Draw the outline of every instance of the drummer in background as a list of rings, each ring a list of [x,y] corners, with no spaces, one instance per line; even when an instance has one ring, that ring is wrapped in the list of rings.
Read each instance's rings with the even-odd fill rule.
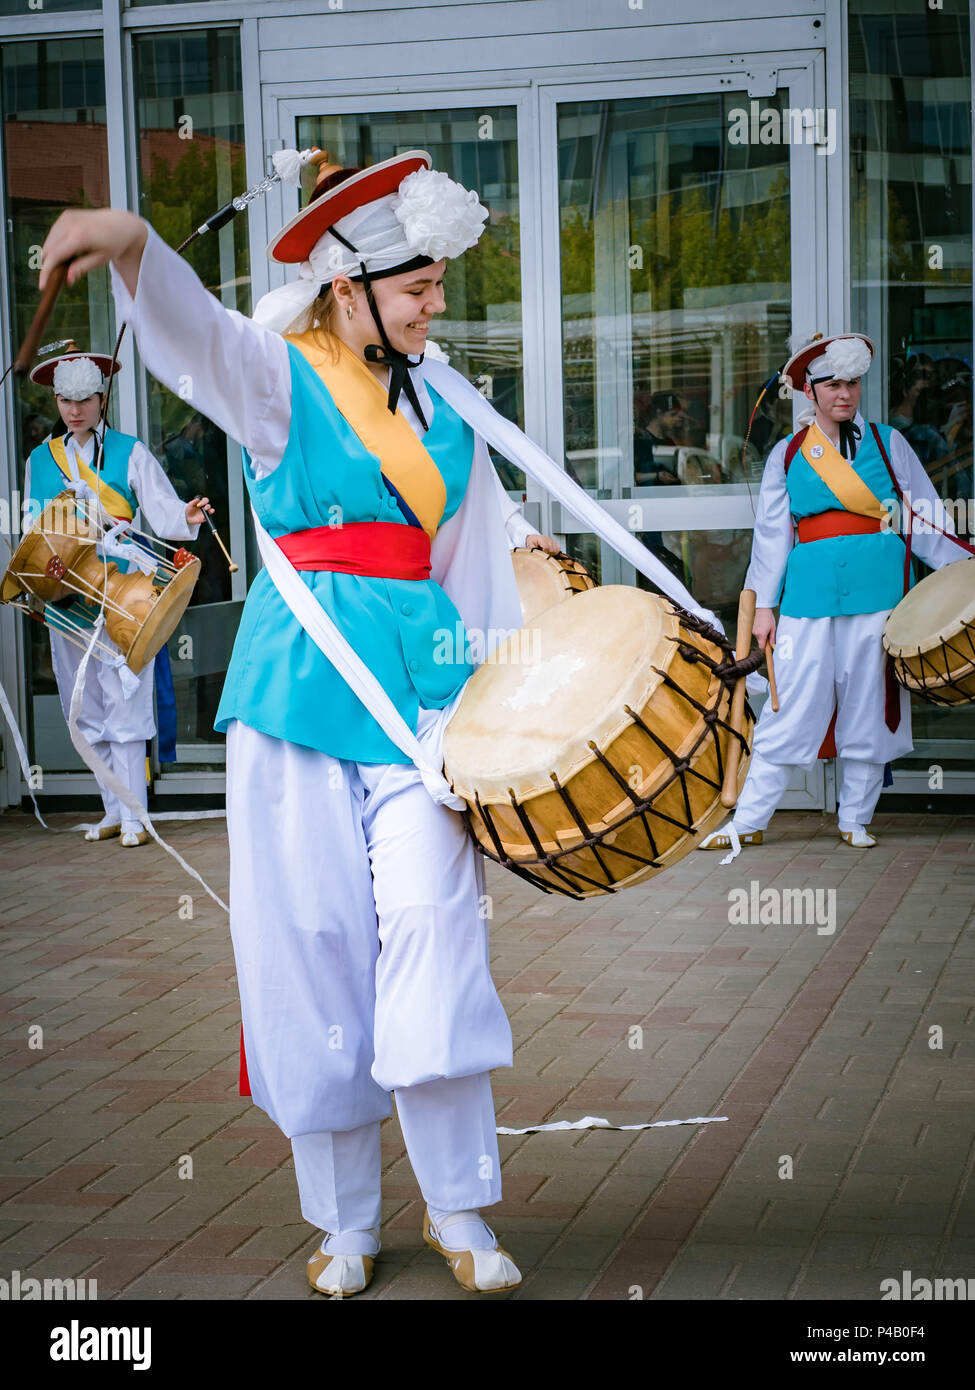
[[[780,710],[765,704],[755,730],[751,764],[731,823],[703,840],[700,849],[738,849],[730,830],[742,845],[762,843],[763,833],[796,770],[812,770],[818,757],[837,757],[839,835],[845,843],[862,849],[878,843],[867,830],[883,787],[885,765],[912,750],[910,693],[895,682],[881,639],[885,622],[904,593],[905,548],[898,515],[883,519],[896,495],[884,452],[900,487],[923,517],[951,533],[954,529],[924,469],[904,437],[888,425],[871,426],[859,413],[861,380],[873,357],[873,344],[863,335],[840,335],[824,339],[818,337],[792,355],[783,372],[810,403],[798,417],[799,432],[775,445],[764,467],[749,569],[743,586],[757,592],[754,635],[760,647],[773,643]],[[965,556],[955,543],[928,527],[918,531],[916,521],[911,548],[927,565],[937,569]]]
[[[117,520],[132,520],[139,509],[157,536],[172,540],[195,540],[205,511],[213,512],[206,497],[183,503],[159,463],[141,441],[99,423],[112,359],[105,354],[72,352],[44,361],[30,373],[33,382],[51,387],[66,432],[34,447],[26,464],[24,495],[37,511],[66,489],[80,496],[93,495],[96,484],[103,509]],[[93,748],[145,809],[147,804],[146,741],[155,735],[152,661],[137,675],[127,670],[124,675],[93,652],[86,672],[79,727]],[[141,823],[99,782],[105,815],[85,832],[85,840],[96,841],[120,835],[124,848],[144,844],[149,838]],[[51,630],[52,664],[64,713],[67,720],[76,674],[84,653],[75,640]],[[96,435],[104,438],[101,466],[96,478]],[[100,641],[118,651],[104,632]]]

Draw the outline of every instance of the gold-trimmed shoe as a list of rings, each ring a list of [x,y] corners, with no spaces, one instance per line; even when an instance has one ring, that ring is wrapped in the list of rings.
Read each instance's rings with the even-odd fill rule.
[[[121,834],[121,845],[128,848],[146,844],[150,837],[147,831],[143,829],[139,832],[127,831]]]
[[[728,850],[732,848],[731,838],[728,834],[720,831],[715,831],[704,839],[697,847],[700,850]],[[757,831],[739,835],[740,846],[753,845],[761,845],[763,841],[763,831]]]
[[[328,1254],[320,1246],[306,1264],[306,1274],[312,1290],[333,1296],[350,1297],[368,1287],[373,1279],[375,1256],[350,1254]]]
[[[494,1249],[456,1250],[444,1246],[439,1239],[439,1231],[434,1231],[428,1209],[424,1213],[423,1240],[445,1258],[457,1282],[468,1292],[498,1292],[509,1291],[521,1285],[521,1275],[509,1254],[496,1242]],[[454,1213],[444,1221],[445,1228],[457,1219],[470,1220],[470,1213]]]
[[[870,848],[875,846],[878,842],[877,838],[871,835],[864,827],[858,826],[855,831],[838,830],[839,837],[843,842],[856,848]]]
[[[90,826],[85,832],[85,840],[89,842],[96,842],[107,839],[112,838],[121,834],[121,826],[118,822],[114,824]]]

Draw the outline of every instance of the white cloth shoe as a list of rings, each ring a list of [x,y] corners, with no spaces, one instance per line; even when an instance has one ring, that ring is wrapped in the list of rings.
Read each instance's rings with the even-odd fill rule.
[[[94,842],[118,836],[122,830],[119,821],[112,821],[106,816],[98,824],[88,827],[84,837],[86,841]]]
[[[498,1292],[510,1290],[520,1285],[522,1276],[509,1254],[499,1246],[492,1232],[493,1248],[457,1249],[445,1244],[450,1227],[481,1220],[475,1211],[456,1212],[440,1219],[438,1227],[432,1224],[429,1209],[424,1214],[423,1238],[425,1242],[445,1258],[457,1282],[469,1292]]]
[[[838,829],[839,836],[845,843],[857,848],[866,848],[875,846],[878,842],[876,838],[869,833],[864,826],[857,824],[845,829],[841,824]]]
[[[350,1232],[343,1236],[327,1236],[307,1263],[306,1271],[309,1284],[316,1291],[333,1296],[348,1297],[364,1290],[372,1281],[376,1254],[380,1248],[379,1233],[375,1229],[367,1232]],[[373,1254],[352,1253],[333,1249],[336,1243],[350,1245],[374,1245]]]
[[[121,843],[123,847],[135,847],[147,843],[150,837],[147,831],[141,829],[138,831],[127,830],[121,833]]]

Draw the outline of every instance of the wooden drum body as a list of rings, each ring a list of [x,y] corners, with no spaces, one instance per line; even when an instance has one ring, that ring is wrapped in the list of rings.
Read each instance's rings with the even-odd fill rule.
[[[732,734],[728,726],[729,688],[711,668],[729,659],[729,653],[682,624],[678,613],[666,599],[629,586],[604,586],[576,595],[572,602],[556,604],[502,644],[474,674],[444,736],[445,776],[469,805],[471,830],[483,853],[542,888],[579,898],[610,892],[643,881],[681,858],[729,814],[720,801],[725,762]],[[748,766],[752,718],[747,708],[737,784],[741,789]]]
[[[517,547],[511,556],[520,597],[524,625],[530,623],[541,613],[558,603],[595,587],[595,582],[580,562],[564,554],[551,555],[540,548]]]
[[[975,702],[975,557],[955,562],[929,574],[903,598],[890,615],[884,628],[883,643],[891,657],[896,679],[919,698],[942,706]]]
[[[137,569],[121,574],[116,563],[99,558],[96,546],[106,528],[65,492],[50,502],[16,548],[0,583],[0,602],[17,602],[36,618],[76,641],[85,642],[90,636],[104,594],[106,634],[124,654],[126,663],[136,675],[152,660],[176,628],[188,604],[201,568],[197,558],[182,550],[171,563],[160,558],[153,575]]]

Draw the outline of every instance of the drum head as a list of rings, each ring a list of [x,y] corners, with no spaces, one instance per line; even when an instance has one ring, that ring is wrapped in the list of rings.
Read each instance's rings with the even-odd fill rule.
[[[506,640],[474,674],[444,736],[445,771],[460,795],[473,802],[474,787],[481,798],[506,797],[510,787],[519,797],[539,788],[551,788],[553,771],[563,783],[594,757],[589,740],[603,746],[632,721],[624,707],[641,710],[673,661],[679,629],[677,617],[664,599],[630,586],[602,586],[576,595],[571,602],[557,604]]]
[[[883,639],[885,648],[894,656],[904,656],[932,650],[959,633],[963,628],[975,626],[975,557],[950,564],[928,575],[899,602],[886,622]]]

